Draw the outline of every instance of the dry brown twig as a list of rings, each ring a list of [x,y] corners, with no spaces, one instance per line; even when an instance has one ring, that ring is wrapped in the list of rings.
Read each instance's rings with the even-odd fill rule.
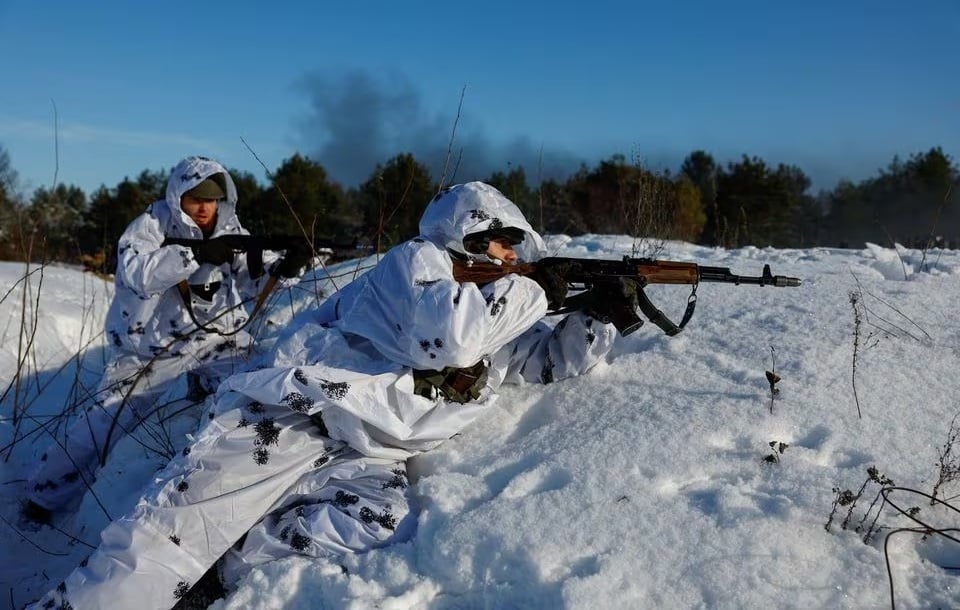
[[[861,314],[860,295],[854,291],[849,291],[849,300],[852,306],[854,314],[854,325],[853,342],[852,365],[851,382],[859,419],[863,419],[856,385],[856,379],[858,359],[860,343],[862,318]]]
[[[772,416],[774,409],[774,400],[780,391],[775,385],[781,380],[780,376],[776,374],[776,365],[775,350],[772,345],[770,347],[772,360],[772,367],[770,371],[765,371],[765,375],[768,382],[771,395],[770,400],[769,412]]]
[[[447,185],[447,173],[450,166],[450,161],[455,140],[457,127],[460,121],[464,101],[465,97],[466,85],[464,85],[461,91],[457,112],[451,131],[450,137],[438,188],[438,193],[442,192]],[[454,171],[451,177],[451,182],[456,173],[462,155],[462,151],[459,152],[457,162],[454,167]]]
[[[54,154],[55,158],[53,180],[51,192],[55,192],[58,181],[59,165],[59,137],[58,114],[57,107],[54,99],[51,97],[51,103],[53,107],[54,131]]]
[[[668,198],[663,179],[658,175],[647,169],[639,153],[634,151],[632,168],[636,176],[635,184],[630,185],[620,181],[621,196],[625,193],[630,193],[635,189],[633,201],[621,200],[624,218],[633,238],[633,243],[631,248],[632,256],[655,258],[663,253],[666,248],[669,222],[668,215]]]
[[[933,247],[935,240],[935,236],[942,212],[950,197],[952,192],[953,185],[952,184],[947,187],[947,190],[936,211],[927,241],[924,246],[919,267],[920,271],[925,271],[926,259],[927,250]]]
[[[947,439],[942,448],[938,450],[938,464],[939,468],[938,479],[932,490],[930,504],[934,506],[938,494],[942,486],[948,483],[960,480],[960,455],[954,453],[954,446],[960,439],[960,424],[958,420],[960,412],[951,419],[950,428],[947,435]]]
[[[277,183],[273,174],[266,166],[257,154],[249,145],[243,137],[239,137],[241,141],[251,154],[262,167],[287,206],[289,211],[297,223],[304,237],[310,245],[312,253],[315,259],[317,253],[312,235],[307,230],[298,214],[296,212],[286,195]],[[318,304],[324,296],[318,292],[314,296]],[[320,266],[326,273],[326,266],[323,260],[320,260]],[[335,289],[338,289],[335,283],[334,284]]]

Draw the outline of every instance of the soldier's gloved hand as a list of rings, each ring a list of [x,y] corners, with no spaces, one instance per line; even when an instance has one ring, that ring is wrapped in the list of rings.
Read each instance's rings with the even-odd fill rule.
[[[215,265],[221,265],[233,261],[234,253],[232,249],[226,243],[214,237],[213,239],[205,240],[198,244],[191,247],[195,260],[199,263],[209,263]]]
[[[274,269],[273,275],[285,278],[293,278],[299,276],[302,269],[312,260],[312,252],[307,246],[298,244],[287,249],[286,253]]]
[[[638,305],[638,295],[639,286],[637,282],[630,278],[619,277],[616,281],[596,285],[588,291],[586,302],[582,309],[584,313],[604,323],[609,323],[624,309],[631,311],[635,310]]]
[[[545,293],[549,310],[556,310],[562,307],[568,292],[568,283],[565,277],[564,273],[566,269],[559,266],[538,266],[536,269],[529,277],[538,283]]]

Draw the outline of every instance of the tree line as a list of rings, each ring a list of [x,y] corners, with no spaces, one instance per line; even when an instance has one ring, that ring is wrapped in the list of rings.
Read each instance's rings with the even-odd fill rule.
[[[330,178],[323,166],[298,153],[284,160],[264,184],[249,172],[230,170],[239,194],[238,215],[252,234],[306,234],[309,238],[351,237],[380,251],[416,235],[419,218],[425,206],[444,184],[475,179],[491,183],[517,204],[541,233],[585,234],[625,234],[641,238],[681,240],[711,246],[734,248],[748,245],[779,248],[824,246],[861,247],[867,241],[888,245],[898,243],[914,247],[960,247],[960,213],[957,202],[960,172],[952,159],[938,147],[903,158],[896,157],[876,175],[859,182],[842,181],[832,189],[811,193],[811,180],[796,165],[772,165],[758,157],[747,157],[722,165],[704,150],[688,154],[678,171],[653,170],[618,155],[580,169],[563,180],[545,180],[533,185],[525,167],[510,167],[485,177],[434,177],[411,153],[399,154],[374,168],[365,182],[347,189]],[[29,197],[16,193],[17,175],[5,150],[0,146],[0,260],[82,262],[103,272],[113,272],[116,243],[125,226],[152,202],[163,197],[170,170],[146,170],[111,187],[103,185],[89,195],[77,186],[61,184],[36,189]]]

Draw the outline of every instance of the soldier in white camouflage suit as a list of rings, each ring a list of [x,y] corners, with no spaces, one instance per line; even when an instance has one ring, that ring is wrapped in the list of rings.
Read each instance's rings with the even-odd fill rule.
[[[220,163],[203,157],[188,157],[180,162],[169,177],[165,198],[150,205],[147,211],[131,222],[119,239],[115,291],[105,324],[111,354],[97,392],[63,437],[57,435],[30,478],[29,497],[23,512],[26,519],[42,523],[78,505],[102,458],[124,434],[149,420],[161,398],[184,373],[191,372],[195,391],[213,391],[222,379],[235,372],[247,353],[251,337],[241,328],[250,316],[250,303],[264,285],[265,272],[252,278],[245,253],[236,253],[215,239],[223,235],[247,235],[236,214],[237,192],[232,178]],[[307,262],[301,253],[292,259],[276,263],[273,271],[296,276],[294,268]],[[165,245],[167,238],[205,240],[197,246]],[[177,284],[181,283],[189,287],[189,307]],[[267,263],[275,262],[278,256],[267,254]]]
[[[57,588],[35,605],[68,603],[76,610],[129,607],[142,610],[171,608],[220,558],[223,583],[229,588],[254,567],[288,555],[328,556],[367,550],[409,537],[416,516],[409,514],[405,460],[439,445],[491,409],[501,383],[545,383],[584,373],[609,353],[617,331],[580,311],[569,314],[553,327],[540,320],[565,297],[566,285],[555,277],[528,278],[512,273],[483,286],[454,279],[453,260],[498,260],[507,265],[544,256],[544,243],[513,203],[490,185],[474,182],[447,188],[429,204],[420,222],[420,236],[388,251],[379,264],[293,324],[290,336],[280,340],[268,366],[224,380],[212,402],[209,421],[192,446],[160,472],[133,512],[105,528],[99,548]]]

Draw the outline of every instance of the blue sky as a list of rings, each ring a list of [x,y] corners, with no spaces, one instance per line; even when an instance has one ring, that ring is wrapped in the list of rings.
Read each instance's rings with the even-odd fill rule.
[[[746,154],[799,166],[821,187],[831,188],[841,176],[858,180],[877,174],[897,154],[904,157],[938,145],[956,158],[960,152],[960,80],[957,75],[960,4],[953,0],[884,0],[681,2],[417,2],[181,2],[155,3],[0,1],[0,138],[26,191],[57,181],[76,184],[88,192],[144,170],[166,170],[188,154],[205,154],[266,180],[264,170],[241,137],[271,171],[297,150],[316,159],[347,187],[367,178],[376,163],[411,150],[439,176],[463,90],[464,96],[456,142],[463,155],[457,180],[474,179],[521,163],[530,175],[559,173],[617,154],[674,171],[690,151],[703,148],[723,163]]]

